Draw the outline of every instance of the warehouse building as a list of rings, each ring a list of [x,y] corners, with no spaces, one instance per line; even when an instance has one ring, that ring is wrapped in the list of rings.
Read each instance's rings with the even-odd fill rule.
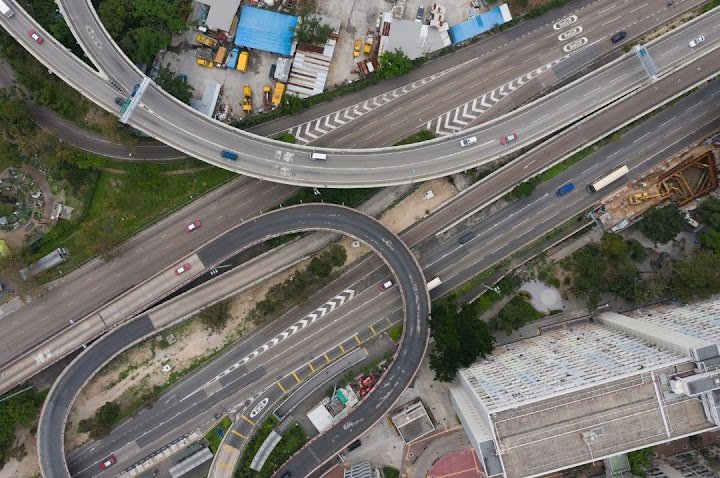
[[[594,320],[582,320],[558,325],[536,337],[496,348],[492,355],[459,372],[457,382],[450,390],[454,407],[488,475],[514,478],[539,476],[683,437],[715,429],[720,425],[720,297],[710,301],[686,306],[663,306],[650,310],[639,310],[631,315],[604,313]]]

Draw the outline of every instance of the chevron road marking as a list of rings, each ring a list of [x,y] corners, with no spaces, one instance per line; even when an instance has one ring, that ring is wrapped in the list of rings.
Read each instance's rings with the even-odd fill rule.
[[[571,56],[571,54],[567,54],[513,80],[493,90],[471,100],[455,108],[444,113],[428,122],[425,128],[441,136],[453,134],[463,129],[474,121],[490,108],[519,88],[528,82]]]
[[[277,335],[229,367],[205,384],[201,389],[224,377],[246,363],[260,355],[279,343],[293,335],[309,325],[353,299],[355,291],[351,289],[346,289],[340,294],[336,296]]]
[[[356,119],[378,108],[382,107],[413,90],[440,78],[474,60],[463,63],[408,84],[364,101],[347,107],[341,110],[290,128],[289,133],[293,134],[300,143],[307,144]],[[322,121],[323,128],[319,127]]]

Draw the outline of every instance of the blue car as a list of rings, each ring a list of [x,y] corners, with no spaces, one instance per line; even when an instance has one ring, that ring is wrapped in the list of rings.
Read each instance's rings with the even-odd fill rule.
[[[221,155],[224,158],[231,160],[237,160],[238,158],[238,154],[234,152],[225,150],[222,150]]]
[[[574,187],[573,183],[568,183],[556,189],[556,196],[560,197],[565,195],[572,191]]]
[[[140,84],[135,84],[131,93],[131,97],[134,97],[136,94],[140,86]]]

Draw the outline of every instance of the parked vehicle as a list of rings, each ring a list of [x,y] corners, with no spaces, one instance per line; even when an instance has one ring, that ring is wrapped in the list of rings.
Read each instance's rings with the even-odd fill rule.
[[[243,87],[243,101],[242,110],[246,113],[251,113],[253,108],[252,105],[252,90],[249,85],[245,84]]]
[[[421,22],[423,21],[424,13],[424,5],[423,7],[422,5],[418,7],[415,21],[417,22]]]
[[[140,85],[141,84],[135,84],[131,93],[131,97],[134,97],[139,89]]]
[[[237,70],[241,72],[245,72],[247,70],[249,63],[249,52],[247,51],[241,51],[238,58],[237,66]]]
[[[276,82],[273,93],[272,99],[272,103],[274,107],[278,107],[280,105],[283,95],[285,91],[286,87],[285,83],[280,82]]]
[[[501,144],[505,145],[518,139],[518,135],[517,132],[514,132],[510,134],[502,137],[501,140]]]
[[[366,39],[365,42],[364,46],[363,51],[365,54],[370,54],[372,50],[374,40],[374,36],[371,34],[369,34]]]
[[[233,48],[228,56],[226,64],[227,68],[232,69],[236,69],[240,52],[240,51],[239,47],[234,47],[236,48]]]
[[[613,43],[617,43],[621,41],[626,38],[627,34],[626,31],[619,31],[619,32],[615,34],[610,38]]]
[[[359,57],[360,55],[361,50],[362,46],[362,40],[360,39],[356,39],[354,44],[353,57]]]
[[[358,439],[353,442],[347,447],[347,451],[351,451],[360,447],[361,445],[361,441]]]
[[[115,464],[117,461],[114,455],[110,455],[107,459],[100,463],[99,468],[102,470],[104,470]]]
[[[184,263],[175,270],[176,275],[180,275],[191,269],[191,265],[188,263]]]
[[[114,102],[119,106],[123,106],[125,102],[125,99],[122,97],[115,97]]]
[[[201,66],[209,68],[213,68],[215,67],[215,63],[211,60],[204,58],[200,57],[196,58],[196,63]]]
[[[238,154],[234,152],[226,150],[222,150],[221,155],[224,158],[231,160],[237,160],[238,158]]]
[[[215,56],[214,61],[218,66],[222,65],[225,61],[227,54],[227,48],[225,47],[219,47],[217,51]]]
[[[274,79],[277,66],[276,64],[272,64],[270,70],[269,75],[269,79],[272,80]]]
[[[477,142],[477,137],[475,136],[474,136],[462,139],[460,143],[461,147],[465,147],[476,144]]]
[[[571,182],[559,187],[556,191],[556,196],[561,197],[567,194],[573,190],[574,186],[572,182]]]
[[[217,40],[201,33],[197,33],[195,36],[195,41],[198,43],[212,48],[216,46],[218,42]]]
[[[263,88],[263,103],[265,108],[269,108],[270,107],[272,103],[271,99],[272,95],[272,89],[270,85],[264,85]]]

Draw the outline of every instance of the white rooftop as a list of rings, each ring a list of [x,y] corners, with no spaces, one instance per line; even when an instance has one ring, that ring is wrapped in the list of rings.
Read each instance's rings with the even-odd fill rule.
[[[205,24],[211,29],[229,32],[231,28],[232,23],[240,5],[240,0],[200,0],[200,3],[208,6],[209,10]]]

